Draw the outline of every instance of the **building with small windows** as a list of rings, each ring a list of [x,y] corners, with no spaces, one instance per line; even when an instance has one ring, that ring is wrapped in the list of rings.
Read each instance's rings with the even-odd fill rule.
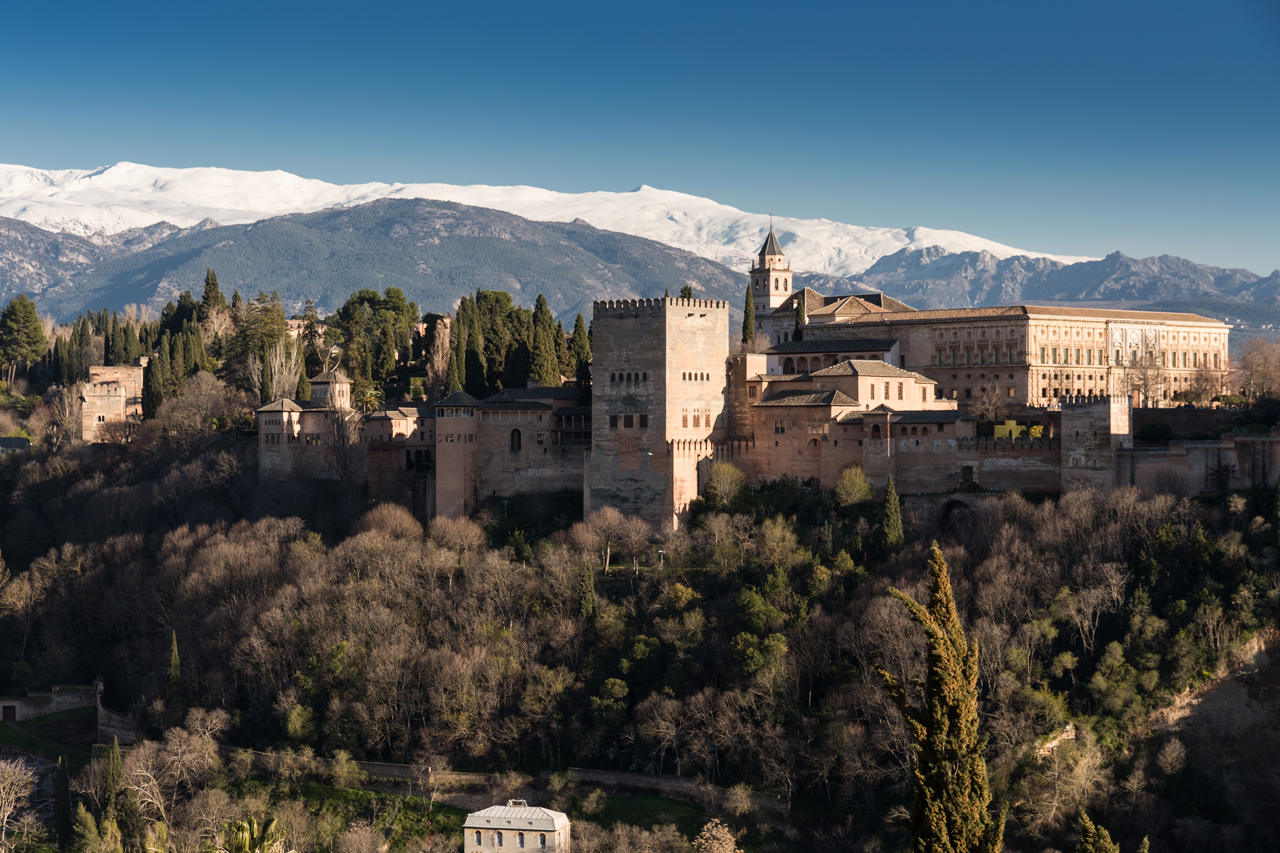
[[[570,821],[564,813],[545,808],[529,806],[525,800],[508,800],[505,806],[493,806],[468,815],[464,823],[464,853],[525,850],[560,851],[564,853],[571,850],[571,834]]]

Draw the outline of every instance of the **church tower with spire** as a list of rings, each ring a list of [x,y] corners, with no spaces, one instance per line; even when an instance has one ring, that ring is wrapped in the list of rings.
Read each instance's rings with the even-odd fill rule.
[[[792,272],[787,262],[771,225],[767,238],[759,252],[756,264],[750,269],[752,300],[758,324],[766,316],[782,305],[792,294]]]

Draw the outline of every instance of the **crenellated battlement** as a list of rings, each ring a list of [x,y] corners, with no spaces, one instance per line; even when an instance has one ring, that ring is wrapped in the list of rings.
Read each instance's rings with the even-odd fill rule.
[[[606,300],[593,302],[593,312],[606,311],[626,311],[658,314],[667,308],[728,309],[730,303],[723,301],[698,299],[658,298],[646,298],[627,300]]]
[[[1111,403],[1126,400],[1124,396],[1114,397],[1110,395],[1077,395],[1063,396],[1059,398],[1060,405],[1064,408],[1072,408],[1090,406],[1110,405]]]

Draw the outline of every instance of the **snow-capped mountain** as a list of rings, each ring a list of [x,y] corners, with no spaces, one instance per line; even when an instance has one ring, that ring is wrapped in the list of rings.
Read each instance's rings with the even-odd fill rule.
[[[336,185],[279,171],[255,172],[210,168],[162,168],[125,162],[93,170],[44,170],[0,164],[0,216],[101,241],[114,234],[163,222],[186,228],[210,219],[222,224],[243,224],[283,215],[354,206],[384,198],[442,200],[505,211],[532,220],[554,222],[584,221],[597,228],[652,239],[742,271],[758,250],[769,228],[770,218],[688,194],[642,186],[630,192],[561,193],[532,187],[455,186],[444,184],[383,184]],[[772,222],[794,269],[844,277],[864,272],[879,259],[904,249],[940,248],[951,253],[984,251],[999,259],[1025,255],[1068,264],[1090,259],[1024,251],[960,232],[919,227],[900,229],[849,225],[824,219],[773,218]]]

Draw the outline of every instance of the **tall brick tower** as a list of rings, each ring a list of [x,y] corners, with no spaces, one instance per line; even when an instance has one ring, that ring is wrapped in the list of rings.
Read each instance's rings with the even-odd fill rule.
[[[757,317],[770,313],[784,303],[792,294],[792,272],[781,249],[772,227],[758,255],[756,265],[751,268],[750,273],[754,309]]]
[[[729,336],[728,303],[710,300],[665,298],[595,302],[592,310],[592,448],[585,464],[584,501],[587,513],[606,504],[654,522],[676,521],[699,491],[699,465],[713,456],[713,442],[725,435],[726,375]]]

